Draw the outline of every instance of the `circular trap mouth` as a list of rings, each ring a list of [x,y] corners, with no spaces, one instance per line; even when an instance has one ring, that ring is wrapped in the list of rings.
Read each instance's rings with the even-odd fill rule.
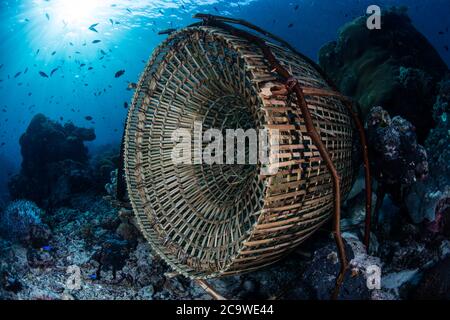
[[[275,262],[307,238],[329,218],[332,211],[333,190],[331,178],[317,150],[308,136],[301,113],[286,97],[271,95],[272,89],[282,85],[272,72],[260,49],[255,45],[220,28],[205,26],[193,26],[172,34],[155,51],[139,81],[128,116],[124,142],[125,172],[130,201],[142,231],[154,250],[179,272],[193,278],[205,278],[251,271]],[[352,150],[354,141],[354,132],[348,111],[338,97],[306,95],[306,100],[316,126],[340,174],[343,195],[350,190],[353,174]],[[201,155],[208,144],[201,138],[210,128],[224,134],[228,130],[267,130],[269,137],[277,133],[279,146],[267,165],[258,162],[221,164],[205,162]],[[291,51],[267,42],[275,56],[299,81],[303,87],[332,90],[312,65],[302,57]],[[174,134],[180,130],[191,133],[189,141],[192,163],[180,163],[174,159]],[[268,173],[263,170],[265,166],[277,169]],[[245,159],[250,159],[249,148],[246,148]]]

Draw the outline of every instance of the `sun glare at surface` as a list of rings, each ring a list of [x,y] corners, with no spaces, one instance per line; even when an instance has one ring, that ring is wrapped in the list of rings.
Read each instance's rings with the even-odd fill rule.
[[[61,23],[65,26],[74,29],[84,28],[91,23],[95,19],[106,14],[110,13],[111,9],[110,8],[111,2],[107,0],[53,0],[51,1],[35,0],[36,8],[40,11],[45,14],[46,18],[51,22],[59,24]]]
[[[100,10],[104,7],[105,1],[97,0],[56,0],[52,6],[52,10],[56,18],[57,18],[69,24],[80,25],[84,25],[90,22],[93,17]]]

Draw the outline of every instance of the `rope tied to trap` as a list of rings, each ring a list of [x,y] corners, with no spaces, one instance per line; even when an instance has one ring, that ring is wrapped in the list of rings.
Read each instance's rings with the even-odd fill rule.
[[[124,158],[128,194],[141,229],[154,250],[178,272],[194,279],[201,279],[202,288],[209,285],[202,279],[253,271],[274,263],[310,236],[332,216],[334,220],[334,234],[342,266],[336,283],[341,284],[348,264],[340,231],[340,213],[341,195],[349,192],[355,172],[352,150],[355,139],[353,125],[358,129],[363,149],[366,177],[370,177],[363,129],[348,100],[340,94],[314,63],[280,39],[244,21],[207,15],[196,15],[203,21],[173,33],[156,49],[139,82],[129,111],[124,140]],[[179,128],[192,129],[194,121],[201,119],[206,128],[226,127],[228,120],[222,115],[247,110],[246,125],[280,130],[284,133],[280,152],[281,166],[275,175],[261,175],[258,166],[246,168],[245,179],[231,184],[224,177],[239,174],[240,167],[198,164],[189,166],[176,166],[167,162],[171,148],[170,133]],[[281,46],[232,26],[228,23],[240,24],[278,42]],[[226,99],[222,98],[227,95],[235,97],[232,101],[239,104],[236,112]],[[367,206],[370,212],[370,180],[366,180]],[[366,221],[366,238],[367,242],[370,224],[370,213]],[[271,94],[265,94],[267,86]]]

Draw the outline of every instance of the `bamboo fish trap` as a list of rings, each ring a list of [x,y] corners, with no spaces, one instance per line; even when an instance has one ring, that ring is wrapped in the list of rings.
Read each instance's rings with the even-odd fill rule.
[[[143,233],[155,251],[176,271],[195,280],[253,271],[276,262],[309,237],[332,216],[334,200],[332,175],[311,136],[303,113],[296,106],[299,98],[283,91],[285,83],[269,64],[265,49],[219,23],[211,24],[203,22],[172,33],[154,52],[139,81],[128,115],[124,140],[125,173],[128,193],[135,215]],[[263,42],[283,68],[289,71],[299,84],[314,125],[340,177],[340,196],[349,193],[356,168],[353,158],[356,131],[345,98],[335,91],[312,62],[288,47],[267,39]],[[209,128],[249,128],[278,130],[280,134],[277,174],[262,175],[262,165],[175,165],[171,159],[173,146],[172,133],[179,128],[193,130],[195,121],[202,121],[204,131]]]

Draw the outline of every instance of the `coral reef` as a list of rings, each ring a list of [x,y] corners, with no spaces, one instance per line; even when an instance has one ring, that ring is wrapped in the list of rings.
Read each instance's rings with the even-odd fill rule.
[[[396,185],[409,186],[419,180],[425,179],[428,174],[428,167],[427,154],[424,147],[417,143],[415,128],[412,124],[399,116],[391,118],[388,112],[380,107],[375,107],[370,112],[367,119],[368,142],[370,150],[371,166],[373,174],[379,183],[387,186]]]
[[[9,191],[12,199],[28,199],[33,201],[43,208],[57,208],[63,206],[70,206],[70,203],[77,194],[83,194],[87,191],[99,194],[105,194],[105,185],[110,182],[111,172],[117,168],[119,155],[118,146],[107,146],[96,149],[93,158],[88,154],[88,150],[84,143],[95,139],[95,134],[93,129],[80,128],[69,122],[63,125],[47,118],[43,114],[38,114],[31,121],[26,131],[20,139],[21,150],[23,158],[21,172],[10,179],[9,184]]]
[[[374,218],[375,224],[378,224],[379,212],[384,201],[385,194],[389,194],[394,205],[401,208],[409,205],[410,201],[422,201],[414,195],[411,199],[411,190],[415,190],[418,188],[417,184],[425,180],[428,176],[429,171],[427,153],[424,147],[417,142],[415,127],[409,122],[399,116],[391,118],[388,112],[380,107],[375,107],[370,112],[368,116],[366,125],[369,148],[371,171],[378,184]],[[425,217],[418,217],[416,210],[410,210],[411,218],[417,222]],[[394,223],[390,220],[389,227]]]
[[[91,188],[92,180],[87,164],[88,158],[88,152],[84,142],[95,140],[95,134],[93,129],[78,128],[70,122],[62,125],[47,118],[42,114],[38,114],[31,121],[26,131],[21,137],[20,142],[23,160],[20,174],[13,176],[9,184],[10,193],[13,199],[25,198],[33,201],[43,207],[54,207],[66,203],[73,194]]]
[[[366,25],[366,17],[361,17],[345,25],[339,32],[338,39],[324,46],[319,52],[319,62],[321,66],[343,93],[354,98],[361,106],[365,118],[373,106],[381,106],[394,116],[399,115],[412,123],[416,127],[420,143],[424,140],[433,123],[431,112],[433,105],[438,83],[448,69],[445,63],[434,48],[421,33],[416,30],[406,12],[404,8],[392,8],[383,12],[383,21],[382,30],[369,30]]]
[[[430,173],[428,178],[424,181],[416,184],[410,189],[406,199],[406,204],[416,223],[422,222],[425,218],[432,226],[433,222],[436,225],[443,224],[445,219],[443,215],[446,211],[440,204],[450,203],[450,124],[447,115],[450,114],[450,77],[449,75],[439,83],[439,93],[436,99],[433,109],[433,117],[436,125],[431,131],[425,143],[425,147],[428,155],[429,169]],[[439,231],[439,227],[431,227]]]
[[[119,164],[120,151],[118,146],[114,145],[106,145],[99,148],[93,149],[93,156],[90,163],[92,170],[94,183],[98,192],[102,191],[103,192],[106,187],[106,185],[110,183],[117,168],[118,168]]]
[[[4,211],[0,213],[0,236],[4,239],[14,242],[29,243],[33,246],[39,246],[48,241],[50,237],[50,232],[48,228],[41,220],[42,210],[38,208],[35,204],[29,201],[19,200],[10,203]]]
[[[108,201],[93,196],[86,198],[81,197],[74,201],[71,208],[59,208],[51,214],[43,214],[42,220],[51,227],[53,236],[44,247],[36,248],[25,242],[16,245],[0,240],[0,276],[0,297],[13,299],[211,299],[200,287],[190,280],[171,272],[168,266],[154,254],[135,226],[133,215],[129,210],[112,207]],[[230,298],[252,299],[270,297],[300,299],[327,298],[318,294],[316,290],[327,291],[335,276],[336,261],[327,259],[324,263],[331,263],[325,277],[330,280],[324,284],[316,277],[303,277],[304,272],[311,272],[318,267],[310,262],[313,257],[322,257],[318,261],[323,258],[323,246],[327,247],[326,255],[336,254],[333,242],[319,237],[310,241],[302,249],[313,253],[297,250],[287,259],[270,268],[254,273],[212,280],[212,284],[226,296]],[[80,288],[73,288],[68,285],[71,270],[74,266],[80,269]],[[348,297],[360,299],[371,295],[360,285],[365,282],[364,277],[350,281],[359,284],[360,291],[355,291]],[[360,252],[362,249],[355,249],[351,244],[351,252]],[[354,285],[350,285],[345,292],[350,292]],[[354,257],[362,255],[354,253]],[[358,260],[364,261],[365,257]]]
[[[355,98],[363,108],[370,151],[372,174],[376,181],[375,208],[379,223],[371,236],[369,254],[361,241],[364,227],[364,184],[361,174],[344,202],[342,226],[350,265],[339,299],[448,299],[450,272],[450,147],[450,76],[442,78],[447,68],[431,45],[414,27],[404,11],[393,9],[383,13],[383,32],[367,30],[363,17],[343,27],[337,41],[324,47],[320,54],[320,63],[344,93]],[[114,146],[104,146],[88,153],[85,143],[96,138],[93,129],[79,128],[70,123],[62,125],[37,114],[20,140],[23,158],[21,173],[12,178],[9,187],[13,199],[25,198],[37,202],[18,200],[0,207],[0,299],[146,299],[211,299],[196,283],[175,273],[154,253],[140,232],[129,205],[116,199],[119,161],[119,149]],[[332,226],[327,225],[283,260],[260,271],[209,281],[225,297],[239,299],[329,299],[332,295],[339,266],[335,244],[328,236]],[[369,288],[367,284],[373,267],[381,269],[381,288]]]
[[[433,107],[433,116],[436,126],[431,131],[425,143],[430,159],[430,168],[436,180],[435,182],[437,187],[442,188],[450,185],[450,133],[450,73],[439,84],[439,92]]]

